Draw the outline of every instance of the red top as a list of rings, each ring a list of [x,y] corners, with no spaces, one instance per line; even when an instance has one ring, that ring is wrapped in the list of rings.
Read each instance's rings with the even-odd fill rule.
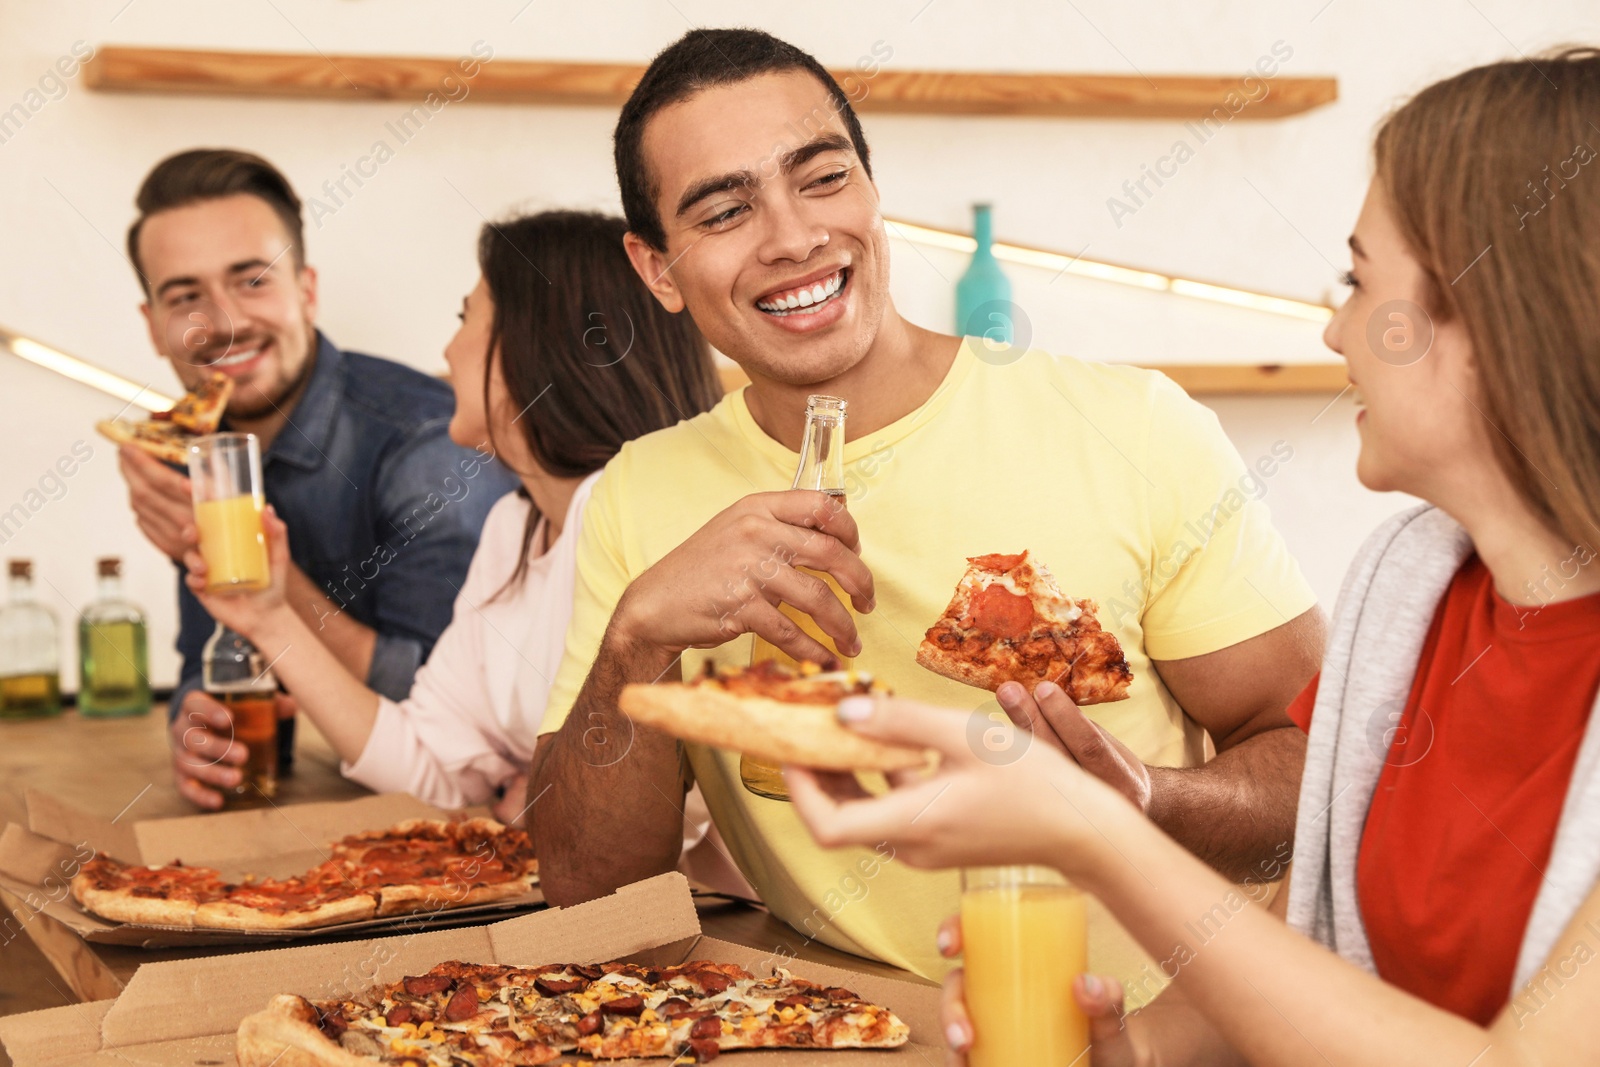
[[[1495,592],[1489,571],[1474,554],[1458,570],[1433,620],[1405,706],[1373,709],[1369,737],[1389,752],[1363,830],[1357,868],[1357,896],[1378,972],[1383,979],[1439,1007],[1486,1025],[1509,1000],[1517,955],[1551,849],[1577,753],[1600,685],[1600,593],[1535,608],[1512,605]],[[1319,679],[1314,679],[1288,711],[1302,729],[1309,727]]]

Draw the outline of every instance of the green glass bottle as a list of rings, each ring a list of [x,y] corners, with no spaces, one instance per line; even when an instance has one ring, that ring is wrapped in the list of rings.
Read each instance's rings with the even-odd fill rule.
[[[148,673],[147,627],[143,612],[121,595],[121,560],[111,556],[98,561],[99,589],[97,599],[84,609],[79,621],[80,681],[77,702],[81,715],[107,717],[146,714],[152,705]]]
[[[973,205],[976,248],[968,267],[956,285],[956,331],[958,335],[984,338],[994,344],[1011,344],[1013,340],[1012,286],[993,253],[991,204],[979,203]]]
[[[33,599],[31,560],[14,559],[9,561],[10,593],[8,602],[0,611],[0,719],[31,718],[59,714],[61,710],[59,671],[59,631],[56,615]]]

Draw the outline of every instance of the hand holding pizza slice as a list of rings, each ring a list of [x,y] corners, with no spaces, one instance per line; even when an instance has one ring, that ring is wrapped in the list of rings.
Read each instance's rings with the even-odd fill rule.
[[[233,380],[224,373],[214,372],[182,398],[169,411],[152,413],[148,419],[137,422],[122,420],[103,420],[95,425],[100,433],[118,444],[130,444],[164,462],[181,466],[187,464],[187,449],[196,438],[217,432],[234,387]]]
[[[929,764],[926,752],[865,739],[839,723],[835,713],[839,701],[848,696],[887,694],[887,690],[861,671],[824,671],[816,664],[803,662],[797,670],[769,659],[749,668],[706,666],[706,673],[688,683],[629,684],[623,688],[618,705],[631,720],[655,727],[679,739],[737,751],[774,766],[788,764],[842,772],[860,770],[899,771],[923,768]]]

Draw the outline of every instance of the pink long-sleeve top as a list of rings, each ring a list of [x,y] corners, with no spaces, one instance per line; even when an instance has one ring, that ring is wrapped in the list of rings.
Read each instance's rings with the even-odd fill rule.
[[[521,493],[509,493],[493,506],[482,528],[480,542],[455,602],[453,616],[402,702],[381,698],[378,715],[366,746],[356,761],[341,765],[344,775],[379,792],[407,792],[444,809],[494,802],[498,789],[525,770],[534,749],[550,683],[561,660],[574,592],[579,525],[596,474],[584,480],[572,496],[559,537],[543,555],[531,559],[522,582],[505,589],[521,555],[524,528],[532,505]],[[541,544],[543,518],[531,544]]]

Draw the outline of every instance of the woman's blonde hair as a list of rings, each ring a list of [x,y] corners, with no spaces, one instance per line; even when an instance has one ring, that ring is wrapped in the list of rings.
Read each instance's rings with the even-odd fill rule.
[[[1471,398],[1487,420],[1501,466],[1532,507],[1575,547],[1600,545],[1600,49],[1571,47],[1542,57],[1484,65],[1428,87],[1386,119],[1375,137],[1376,174],[1405,240],[1428,275],[1428,312],[1440,321],[1460,320],[1472,344],[1481,395]]]

